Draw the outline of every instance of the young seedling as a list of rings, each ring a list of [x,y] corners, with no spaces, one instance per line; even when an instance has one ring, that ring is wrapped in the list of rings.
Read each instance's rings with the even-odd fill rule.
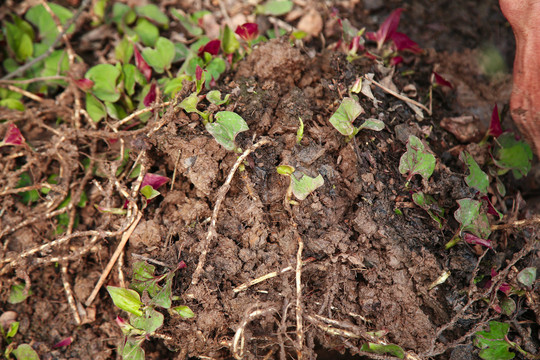
[[[352,124],[363,111],[362,106],[358,103],[357,96],[344,98],[335,113],[331,117],[329,121],[342,135],[347,136],[347,141],[349,141],[363,128],[377,131],[381,131],[385,126],[382,121],[375,119],[369,119],[367,120],[357,128]]]
[[[320,174],[314,178],[310,177],[304,173],[299,181],[294,175],[295,170],[294,167],[287,165],[281,165],[277,167],[277,172],[282,175],[290,177],[290,183],[286,193],[285,200],[288,203],[292,205],[300,205],[297,201],[291,199],[293,194],[297,199],[301,201],[305,199],[311,193],[324,184],[324,180]]]
[[[434,156],[429,151],[429,150],[419,138],[413,135],[410,135],[406,145],[407,151],[400,157],[399,170],[401,174],[407,174],[407,177],[405,187],[408,187],[410,181],[414,175],[418,174],[427,180],[432,174],[435,168],[436,160]]]
[[[401,13],[404,10],[401,8],[394,10],[382,24],[377,32],[370,32],[366,33],[366,39],[377,42],[377,50],[381,50],[384,43],[388,40],[392,40],[395,46],[398,51],[408,50],[415,53],[420,53],[422,50],[417,43],[411,40],[408,36],[403,33],[397,32],[397,28],[399,24]]]
[[[361,346],[360,350],[371,353],[382,355],[390,355],[396,357],[400,359],[404,359],[405,355],[405,351],[399,346],[394,344],[384,344],[370,343],[366,343]]]
[[[126,337],[124,345],[121,350],[122,359],[144,359],[144,351],[141,346],[144,341],[163,325],[164,315],[156,309],[157,307],[167,309],[172,316],[178,315],[188,319],[193,312],[187,306],[180,306],[172,308],[172,301],[177,300],[172,294],[172,282],[176,271],[186,267],[183,261],[178,264],[177,268],[162,275],[155,276],[155,266],[142,262],[136,262],[133,267],[133,279],[129,289],[111,286],[106,287],[114,303],[119,308],[129,313],[129,322],[118,316],[116,321]],[[145,294],[144,301],[140,299],[142,294]],[[164,281],[164,285],[159,285]]]
[[[301,118],[299,116],[299,127],[297,131],[296,137],[296,141],[297,145],[301,145],[300,144],[303,138],[304,130],[304,124]]]
[[[460,236],[468,243],[473,245],[478,244],[492,249],[491,243],[488,239],[491,233],[489,222],[487,215],[481,211],[482,202],[475,200],[466,198],[464,199],[458,200],[459,208],[455,211],[454,216],[460,225],[459,231],[457,235],[444,246],[448,249],[456,244],[461,240]]]
[[[506,133],[499,136],[496,140],[497,146],[494,152],[493,163],[499,168],[498,175],[502,175],[511,170],[516,179],[519,179],[527,175],[531,168],[533,154],[531,148],[526,142],[515,139],[515,135],[512,133]]]
[[[530,355],[520,348],[517,344],[510,341],[507,336],[509,331],[510,325],[508,324],[495,321],[489,321],[489,331],[480,331],[475,333],[474,345],[481,350],[479,354],[480,357],[485,360],[507,360],[515,358],[515,353],[509,351],[513,348],[523,354]]]
[[[470,173],[465,179],[465,181],[469,187],[471,187],[475,189],[482,194],[487,194],[489,183],[489,178],[487,174],[483,171],[481,169],[472,156],[468,152],[463,151],[460,155],[460,160],[467,165]]]
[[[208,132],[214,137],[217,142],[230,151],[234,151],[238,153],[243,151],[235,145],[235,139],[238,133],[249,130],[248,126],[244,119],[236,113],[228,111],[222,111],[215,114],[215,122],[208,122],[205,126]]]

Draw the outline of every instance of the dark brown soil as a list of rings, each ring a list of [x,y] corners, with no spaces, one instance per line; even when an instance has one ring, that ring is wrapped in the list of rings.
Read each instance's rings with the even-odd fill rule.
[[[236,142],[245,150],[264,137],[271,141],[249,155],[244,172],[236,171],[217,216],[216,235],[206,243],[213,209],[237,155],[225,150],[207,132],[199,119],[172,108],[140,130],[120,132],[118,143],[107,142],[116,135],[108,127],[56,123],[56,118],[72,118],[73,94],[65,91],[41,103],[26,102],[25,113],[0,109],[0,118],[16,123],[32,147],[18,158],[0,148],[1,189],[14,189],[21,171],[29,171],[35,183],[42,183],[51,172],[62,173],[57,191],[30,207],[21,203],[16,192],[2,193],[0,235],[4,245],[0,312],[15,311],[20,325],[17,343],[30,342],[43,359],[118,359],[116,348],[124,337],[113,319],[120,313],[103,287],[90,307],[84,305],[128,225],[125,217],[101,213],[93,206],[121,207],[125,199],[118,190],[130,192],[131,180],[114,177],[119,162],[115,160],[122,146],[131,148],[131,165],[143,149],[146,155],[140,161],[148,172],[164,174],[175,181],[160,189],[162,196],[149,203],[129,240],[123,257],[122,276],[115,265],[105,285],[119,285],[131,278],[131,265],[143,257],[175,267],[180,260],[188,265],[176,275],[172,292],[197,315],[188,321],[165,315],[165,325],[144,345],[147,359],[227,359],[235,356],[249,359],[326,358],[393,358],[365,353],[360,345],[373,340],[373,331],[385,331],[381,341],[399,345],[414,359],[477,359],[477,349],[472,346],[472,334],[493,319],[520,324],[523,333],[512,332],[515,341],[538,348],[538,305],[514,296],[519,308],[510,318],[493,310],[496,290],[483,295],[484,288],[473,284],[472,277],[489,274],[492,268],[502,273],[501,281],[511,282],[520,269],[538,264],[538,227],[509,228],[492,233],[494,249],[489,251],[462,243],[446,251],[444,246],[459,228],[452,215],[457,208],[456,200],[473,195],[463,180],[466,171],[457,158],[458,150],[466,146],[439,125],[444,118],[473,115],[485,125],[479,131],[484,134],[494,103],[506,106],[512,85],[509,72],[488,77],[481,67],[482,52],[488,45],[498,48],[510,70],[514,39],[495,1],[374,1],[338,1],[335,5],[356,26],[375,30],[394,7],[405,7],[400,29],[426,49],[422,55],[408,55],[389,78],[399,90],[413,85],[419,102],[429,97],[430,73],[435,69],[454,84],[454,90],[439,88],[433,92],[433,115],[420,119],[406,103],[372,86],[377,104],[364,96],[359,97],[366,116],[383,120],[387,128],[380,132],[362,131],[349,143],[327,122],[358,75],[373,73],[378,80],[388,76],[386,69],[365,58],[349,63],[342,52],[322,49],[319,38],[293,48],[286,37],[262,44],[216,84],[223,93],[233,93],[229,109],[244,117],[250,130],[239,135]],[[534,216],[539,183],[533,170],[528,178],[516,182],[509,174],[503,178],[508,189],[506,197],[494,197],[506,223]],[[408,190],[397,166],[409,133],[424,137],[439,160],[433,177],[427,182],[416,176]],[[19,254],[62,237],[52,234],[56,226],[53,211],[69,191],[77,199],[84,188],[88,195],[88,205],[82,209],[72,206],[66,213],[79,216],[74,238],[23,257]],[[323,175],[324,185],[296,206],[284,202],[289,180],[275,171],[283,163],[311,176]],[[421,189],[435,196],[448,215],[442,229],[410,199],[411,189]],[[25,280],[34,292],[25,302],[14,305],[7,303],[10,285]],[[66,297],[65,282],[70,285],[83,324],[77,326]],[[297,261],[302,242],[301,295],[298,309]],[[299,116],[305,124],[305,134],[300,146],[295,142]],[[192,279],[207,244],[209,251],[197,282]],[[69,335],[75,338],[69,347],[52,350],[52,345]],[[241,285],[276,271],[277,275],[235,292]],[[304,348],[298,349],[298,315],[302,316]],[[315,2],[315,7],[327,22],[331,8]],[[443,285],[429,287],[446,270],[452,274]],[[80,165],[89,156],[100,177]],[[80,29],[70,40],[77,53],[80,38],[85,33]],[[1,15],[15,8],[11,2],[1,8]],[[89,29],[89,20],[83,17],[79,28]],[[507,114],[502,126],[512,127]],[[220,19],[219,7],[209,7]],[[233,338],[242,329],[240,343]],[[310,2],[297,2],[300,10]],[[7,126],[0,123],[0,135]]]

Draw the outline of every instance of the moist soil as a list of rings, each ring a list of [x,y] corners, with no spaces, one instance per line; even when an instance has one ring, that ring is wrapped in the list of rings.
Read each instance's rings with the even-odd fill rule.
[[[263,138],[269,141],[247,155],[243,171],[236,171],[228,188],[223,187],[239,155],[224,149],[208,134],[199,118],[172,108],[154,114],[147,125],[114,133],[110,127],[57,122],[57,118],[72,119],[74,95],[62,91],[38,104],[27,100],[24,113],[0,109],[1,119],[16,123],[31,146],[20,158],[1,148],[2,189],[14,189],[21,171],[29,171],[36,184],[53,172],[61,175],[56,190],[32,206],[24,205],[15,191],[2,193],[1,232],[3,247],[0,311],[14,311],[20,324],[17,343],[30,343],[42,359],[114,359],[124,336],[114,320],[121,313],[103,287],[90,305],[84,305],[126,230],[127,217],[99,212],[95,207],[120,208],[133,180],[114,176],[119,164],[115,159],[125,146],[131,148],[130,166],[137,160],[147,172],[168,176],[172,181],[147,205],[124,250],[120,265],[113,268],[105,284],[119,286],[130,282],[134,262],[146,260],[164,274],[182,261],[188,266],[177,271],[172,288],[178,304],[189,306],[196,316],[187,320],[165,314],[165,324],[143,344],[147,359],[289,359],[374,359],[395,357],[368,353],[360,347],[367,342],[397,344],[413,359],[478,359],[478,349],[472,346],[473,334],[493,319],[514,324],[510,336],[531,354],[538,350],[538,304],[534,296],[513,297],[518,305],[510,316],[495,311],[501,293],[473,281],[482,276],[488,279],[492,269],[504,275],[497,280],[515,284],[516,272],[528,266],[538,266],[538,227],[507,227],[492,233],[493,251],[463,242],[446,251],[445,246],[459,228],[452,215],[457,208],[456,200],[475,196],[464,180],[467,170],[458,159],[459,150],[476,151],[475,141],[485,133],[495,102],[502,111],[504,128],[514,127],[506,109],[510,91],[514,39],[495,1],[342,1],[332,4],[297,2],[299,10],[315,9],[323,18],[325,43],[319,37],[291,46],[287,35],[262,44],[217,82],[217,89],[232,96],[229,105],[214,110],[233,110],[245,119],[250,130],[237,136],[237,144],[245,151]],[[399,29],[422,46],[423,54],[404,54],[404,61],[393,69],[364,58],[349,62],[344,52],[327,49],[340,38],[330,20],[333,6],[355,26],[373,31],[397,6],[405,9]],[[407,103],[372,85],[373,99],[361,95],[362,119],[377,118],[386,124],[384,131],[363,130],[349,143],[327,122],[359,75],[369,74],[424,104],[430,96],[430,75],[435,70],[453,84],[453,89],[438,87],[432,91],[433,115],[419,115]],[[537,214],[538,170],[533,169],[528,177],[519,181],[504,175],[507,194],[490,198],[504,215],[503,221],[490,217],[491,224],[505,224]],[[430,180],[415,176],[408,187],[397,168],[410,133],[424,139],[439,161]],[[275,171],[283,163],[308,176],[322,175],[325,184],[294,206],[285,200],[289,179]],[[111,39],[105,30],[88,45],[89,18],[83,16],[70,42],[90,66],[100,61],[89,49],[110,47]],[[73,237],[52,234],[57,222],[54,211],[69,191],[75,199],[85,190],[89,204],[67,210],[77,221]],[[447,212],[442,228],[410,199],[416,189],[432,195]],[[20,304],[8,304],[9,287],[24,280],[33,294]],[[496,74],[488,72],[486,49],[497,49],[506,68]],[[71,335],[73,344],[55,350],[52,345]],[[298,117],[305,123],[304,138],[297,144]],[[98,173],[86,170],[80,161],[89,156]],[[224,17],[219,6],[206,5],[219,21]],[[463,126],[451,119],[470,116],[474,121]],[[444,272],[452,273],[443,284],[432,285]],[[266,275],[271,275],[251,286],[239,287]],[[184,7],[185,12],[197,11],[201,4]],[[210,219],[219,205],[215,225]],[[250,13],[248,4],[236,10]],[[20,254],[35,248],[39,249],[21,258]],[[60,244],[39,248],[57,239]],[[71,292],[75,303],[69,304],[67,293]],[[189,86],[178,97],[189,95]],[[82,318],[77,326],[74,311]],[[5,3],[1,15],[11,9]]]

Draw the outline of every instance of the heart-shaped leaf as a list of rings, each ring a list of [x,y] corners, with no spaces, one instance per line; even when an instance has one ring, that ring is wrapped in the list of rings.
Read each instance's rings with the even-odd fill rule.
[[[487,189],[489,185],[489,178],[487,174],[483,171],[481,169],[472,156],[472,155],[464,151],[460,155],[460,160],[464,162],[467,166],[469,170],[470,174],[465,178],[467,185],[477,190],[483,194],[487,194]]]
[[[500,168],[499,174],[503,174],[512,169],[513,174],[516,179],[519,179],[526,175],[530,171],[533,156],[532,151],[529,145],[523,141],[516,140],[513,133],[507,133],[501,135],[497,138],[497,142],[500,146],[496,150],[494,154],[495,155],[493,160],[496,166]]]
[[[343,135],[348,136],[353,136],[356,128],[352,125],[355,120],[363,111],[361,105],[354,99],[350,97],[345,97],[342,101],[340,105],[336,111],[329,120],[332,125]]]
[[[362,123],[356,131],[357,132],[363,129],[367,129],[376,131],[380,131],[384,129],[385,125],[383,121],[376,119],[368,119],[363,123]]]
[[[159,37],[156,42],[155,49],[145,48],[142,52],[142,56],[147,63],[158,73],[162,73],[170,68],[172,62],[175,56],[175,47],[173,43],[169,40],[163,37]]]
[[[537,271],[536,267],[528,267],[520,271],[520,272],[517,276],[517,280],[522,284],[527,287],[531,287],[534,283],[536,279],[536,275]]]
[[[91,119],[95,122],[99,122],[102,119],[107,115],[107,111],[105,105],[100,101],[93,95],[87,92],[86,97],[86,110]]]
[[[163,325],[164,315],[150,307],[144,312],[143,316],[130,316],[130,324],[137,329],[143,330],[145,332],[149,334],[154,332]]]
[[[482,359],[489,360],[509,360],[515,358],[515,353],[509,352],[510,345],[505,338],[508,333],[510,325],[508,324],[495,321],[489,322],[490,331],[478,331],[475,335],[474,345],[482,350],[480,351],[479,355]]]
[[[221,105],[227,103],[229,99],[230,95],[231,94],[227,94],[222,100],[221,97],[221,92],[217,90],[212,90],[207,93],[206,98],[212,103],[216,105]]]
[[[313,178],[306,175],[303,175],[301,179],[297,180],[294,175],[291,175],[292,187],[292,191],[295,196],[298,200],[304,200],[307,196],[318,188],[324,185],[324,180],[320,173],[317,177]]]
[[[149,5],[137,6],[135,7],[135,11],[138,15],[146,18],[152,21],[161,26],[167,27],[169,24],[169,20],[167,16],[159,9],[159,7],[154,4],[147,4]]]
[[[94,86],[92,88],[92,93],[98,98],[103,101],[115,102],[121,97],[116,85],[121,72],[118,68],[110,64],[98,64],[87,71],[84,77],[94,82]]]
[[[236,113],[228,111],[220,111],[215,116],[215,122],[206,124],[206,128],[219,144],[231,151],[237,149],[234,140],[238,133],[249,130],[248,126],[244,119]]]
[[[481,202],[473,199],[466,198],[464,199],[457,200],[459,207],[454,214],[455,219],[460,223],[460,232],[469,232],[482,239],[487,239],[491,233],[489,222],[486,214],[481,211]]]
[[[429,179],[435,169],[436,161],[435,157],[427,151],[423,142],[417,137],[411,134],[406,145],[407,150],[400,159],[399,170],[401,174],[408,174],[407,181],[409,181],[415,174],[419,174],[425,179]]]

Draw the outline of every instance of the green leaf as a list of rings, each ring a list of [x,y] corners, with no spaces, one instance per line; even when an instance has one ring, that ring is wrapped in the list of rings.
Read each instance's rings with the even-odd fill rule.
[[[130,287],[135,290],[141,295],[145,290],[152,299],[155,295],[159,292],[161,288],[157,283],[160,277],[154,277],[155,268],[154,266],[143,261],[137,261],[133,266],[133,278]]]
[[[95,122],[99,122],[102,119],[107,115],[107,111],[104,104],[100,101],[93,95],[87,92],[86,97],[86,110],[91,119]]]
[[[142,330],[149,334],[154,332],[163,325],[164,315],[154,309],[150,307],[150,308],[146,309],[143,316],[130,316],[130,324],[137,329]]]
[[[207,100],[216,105],[221,105],[227,103],[229,99],[230,95],[231,94],[227,94],[222,100],[221,97],[221,92],[217,90],[211,90],[213,91],[209,91],[206,95]]]
[[[301,142],[303,137],[304,131],[304,124],[301,118],[299,116],[299,122],[300,122],[296,135],[296,142],[299,146]]]
[[[28,58],[32,56],[33,52],[33,44],[31,36],[26,32],[22,29],[15,25],[9,22],[5,22],[5,26],[4,30],[5,32],[8,45],[15,55],[18,61],[23,62]]]
[[[135,83],[142,83],[142,85],[146,84],[146,80],[142,74],[135,65],[131,64],[126,64],[122,67],[124,78],[124,87],[128,95],[131,96],[135,93]]]
[[[4,100],[0,100],[0,107],[5,107],[9,109],[21,111],[23,111],[26,109],[25,108],[23,104],[20,100],[12,99],[2,99]]]
[[[148,200],[150,200],[160,195],[160,192],[152,188],[153,187],[149,185],[145,185],[140,191],[141,194]]]
[[[468,198],[457,200],[459,207],[454,214],[455,219],[460,223],[460,232],[466,231],[486,240],[491,233],[489,222],[486,214],[481,212],[481,202]]]
[[[67,53],[65,50],[56,50],[47,57],[44,61],[44,66],[41,71],[40,75],[44,77],[48,76],[61,75],[66,75],[69,69],[69,61]],[[66,81],[62,80],[51,80],[46,82],[46,84],[57,84],[63,86],[67,85]]]
[[[159,7],[153,4],[149,4],[142,6],[136,6],[135,11],[139,16],[144,17],[152,21],[161,26],[168,27],[169,23],[169,19],[159,8]]]
[[[357,132],[363,129],[367,129],[376,131],[380,131],[384,129],[385,125],[383,121],[376,119],[368,119],[363,123],[362,123],[356,131]]]
[[[210,82],[212,81],[212,77],[214,80],[218,80],[221,75],[226,69],[226,65],[225,60],[219,57],[214,57],[206,67],[205,70],[207,70],[211,76],[207,76],[206,81],[206,87],[209,88],[210,86]]]
[[[141,302],[139,294],[136,291],[119,287],[107,286],[107,290],[112,298],[114,304],[119,308],[137,316],[141,316],[144,314],[141,310],[143,303]]]
[[[238,50],[240,46],[240,44],[233,31],[226,25],[222,36],[221,45],[222,49],[225,54],[231,54]]]
[[[445,216],[444,215],[444,209],[440,208],[436,200],[430,195],[425,194],[422,192],[417,192],[412,195],[413,202],[419,206],[423,209],[429,214],[431,218],[439,224],[439,229],[443,226],[441,217]]]
[[[171,273],[167,274],[165,284],[152,299],[152,302],[155,306],[159,306],[168,309],[172,306],[172,283],[174,276],[174,272],[169,272]]]
[[[21,196],[21,200],[24,204],[28,204],[27,205],[40,199],[40,197],[39,193],[37,189],[33,189],[35,190],[31,190],[23,192],[18,193],[19,196]],[[32,180],[30,176],[26,171],[19,176],[19,180],[16,186],[16,188],[24,187],[29,186],[33,184]]]
[[[291,174],[292,186],[292,191],[295,196],[298,200],[304,200],[310,193],[314,191],[318,188],[324,185],[324,181],[323,176],[319,174],[316,178],[312,178],[307,175],[303,175],[301,179],[297,180],[295,176]]]
[[[164,88],[164,94],[170,95],[172,97],[176,95],[183,87],[183,81],[185,80],[190,81],[191,77],[188,75],[180,75],[180,76],[171,80],[167,82]]]
[[[503,314],[510,316],[515,312],[516,308],[516,304],[513,299],[509,297],[504,297],[500,302],[500,306]]]
[[[118,25],[119,27],[123,27],[124,24],[130,24],[134,22],[136,18],[136,13],[127,5],[119,2],[115,2],[113,6],[112,17],[112,21]]]
[[[192,93],[182,101],[179,105],[180,108],[184,109],[187,113],[197,112],[197,105],[199,100],[197,95],[196,93]]]
[[[164,70],[169,69],[173,59],[175,55],[175,47],[173,43],[169,40],[163,37],[159,37],[156,42],[155,49],[145,48],[141,54],[146,62],[152,67],[153,67],[156,72],[162,74]]]
[[[497,138],[497,142],[500,146],[495,151],[493,161],[497,167],[501,168],[500,173],[503,174],[512,169],[513,174],[516,179],[519,179],[526,175],[530,171],[533,155],[530,147],[525,141],[517,141],[513,133],[505,133]]]
[[[171,14],[177,18],[180,22],[183,27],[192,35],[195,36],[199,36],[203,34],[203,30],[198,26],[197,27],[197,22],[192,20],[190,17],[182,15],[181,13],[174,9],[171,9]]]
[[[13,354],[17,360],[39,360],[39,357],[35,350],[29,345],[27,344],[20,344],[14,351],[13,349]]]
[[[276,168],[278,174],[289,176],[290,176],[294,173],[295,169],[294,167],[287,165],[281,165]]]
[[[381,355],[385,354],[389,354],[402,359],[405,357],[405,353],[403,349],[397,345],[393,344],[389,344],[385,345],[383,344],[367,343],[362,345],[360,350],[372,353],[381,354]]]
[[[519,272],[517,276],[517,280],[522,284],[527,287],[532,287],[536,279],[536,274],[537,270],[536,267],[528,267]]]
[[[274,1],[270,0],[272,1],[268,1],[262,5],[258,5],[256,9],[257,14],[267,15],[280,16],[286,14],[292,10],[293,6],[293,1],[288,1],[278,0]]]
[[[115,55],[116,59],[126,65],[129,63],[133,55],[134,51],[133,44],[128,40],[130,39],[126,36],[125,35],[115,48]]]
[[[427,151],[425,146],[421,140],[414,135],[410,135],[406,146],[407,150],[400,158],[399,170],[401,174],[409,173],[407,180],[408,181],[416,174],[420,175],[425,179],[429,179],[435,169],[436,161],[435,157]]]
[[[345,97],[342,101],[340,105],[336,111],[329,120],[332,125],[343,135],[348,136],[353,136],[356,128],[352,125],[355,120],[363,111],[363,110],[359,103],[354,99],[350,97]]]
[[[12,338],[17,334],[19,327],[20,323],[17,321],[15,321],[11,323],[6,334],[6,339]]]
[[[159,37],[159,29],[153,24],[149,21],[143,18],[139,18],[136,25],[133,30],[139,37],[144,45],[147,46],[153,47],[156,43]]]
[[[145,360],[145,353],[143,349],[141,347],[141,341],[137,342],[132,339],[128,338],[123,348],[122,353],[122,359],[125,360]]]
[[[174,43],[175,49],[175,56],[173,60],[173,63],[186,59],[188,56],[190,51],[188,47],[182,43]]]
[[[21,284],[16,284],[11,286],[9,297],[8,299],[8,303],[12,304],[16,304],[20,303],[24,301],[31,295],[32,295],[32,290],[31,292],[30,288],[27,294],[24,293],[25,285],[24,283],[19,283]]]
[[[59,34],[56,24],[52,17],[42,5],[36,5],[26,12],[25,18],[27,20],[38,28],[39,35],[43,40],[43,42],[47,47],[51,45]],[[59,19],[63,26],[73,15],[69,10],[64,7],[51,2],[48,3],[53,12]],[[73,32],[76,26],[71,25],[67,33],[69,34]]]
[[[484,331],[478,331],[475,335],[474,345],[479,348],[482,349],[479,354],[480,357],[485,360],[507,360],[515,358],[515,354],[509,351],[511,345],[504,340],[509,330],[509,324],[493,321],[489,322],[490,332]]]
[[[234,141],[238,133],[249,130],[248,126],[244,119],[236,113],[228,111],[220,111],[215,116],[216,121],[212,123],[207,123],[206,128],[219,144],[231,151],[236,149]]]
[[[465,179],[468,186],[473,188],[477,190],[483,194],[487,194],[487,189],[489,185],[489,178],[487,174],[482,170],[471,155],[464,150],[460,155],[460,159],[467,165],[470,173]]]
[[[89,69],[84,77],[91,80],[95,83],[92,89],[93,94],[98,98],[103,101],[115,102],[121,97],[116,85],[121,72],[118,68],[110,64],[99,64]]]
[[[184,319],[189,319],[194,317],[195,315],[193,311],[187,306],[183,305],[184,306],[178,306],[173,308],[172,310],[182,317]]]
[[[125,118],[127,114],[120,104],[108,102],[105,102],[105,106],[107,111],[107,114],[112,118],[118,120]]]

